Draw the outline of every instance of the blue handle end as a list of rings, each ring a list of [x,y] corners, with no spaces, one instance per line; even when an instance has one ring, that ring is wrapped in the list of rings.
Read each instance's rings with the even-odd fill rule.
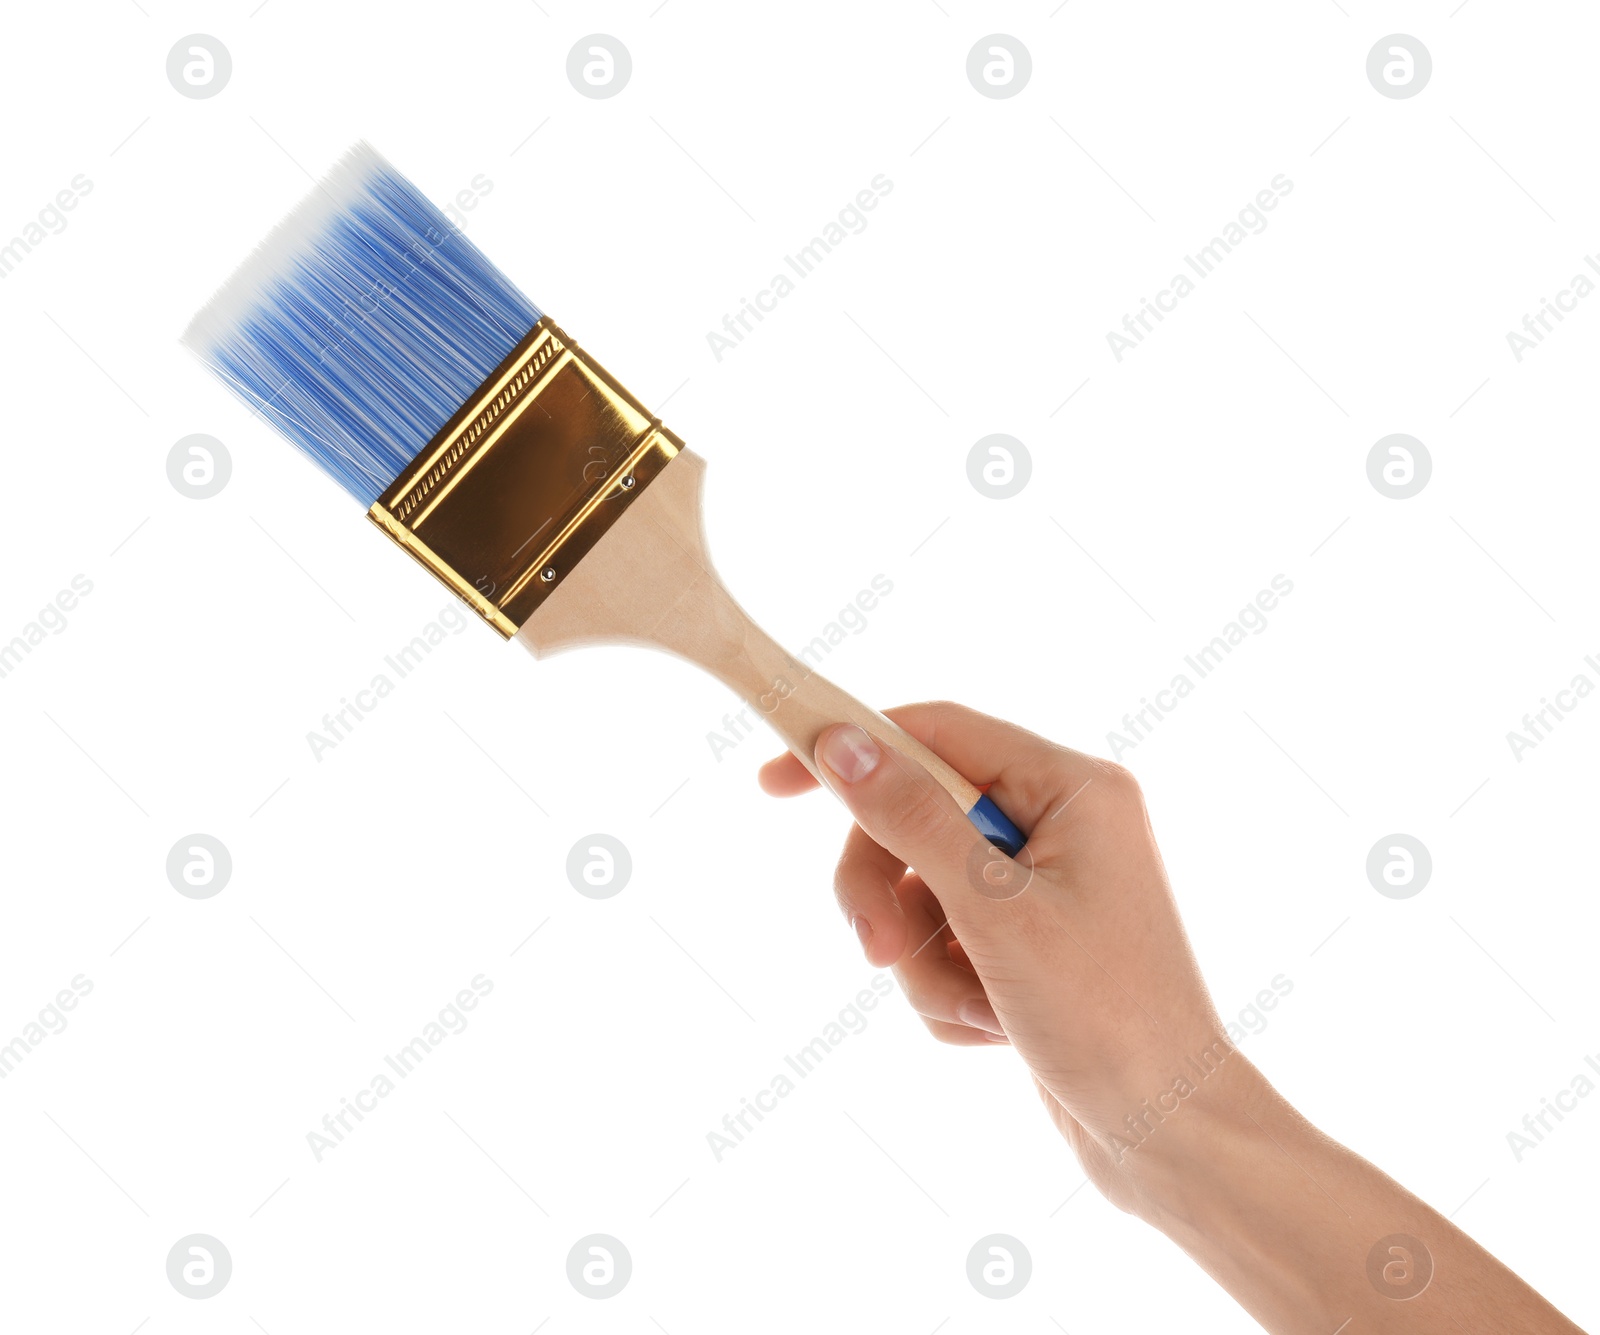
[[[1010,857],[1015,857],[1025,844],[1027,838],[986,794],[980,796],[967,814],[971,822],[986,840]]]

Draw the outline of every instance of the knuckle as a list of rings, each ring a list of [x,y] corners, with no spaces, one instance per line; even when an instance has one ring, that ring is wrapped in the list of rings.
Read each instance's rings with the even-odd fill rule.
[[[901,968],[896,970],[896,980],[903,998],[908,1006],[926,1021],[938,1018],[938,1008],[925,979],[912,969]]]
[[[1120,794],[1133,794],[1139,791],[1138,780],[1131,770],[1119,763],[1112,761],[1099,761],[1098,767],[1097,781],[1109,789]]]
[[[1136,776],[1123,765],[1110,761],[1097,761],[1090,790],[1099,789],[1094,795],[1097,804],[1108,804],[1120,810],[1129,811],[1143,810],[1143,793]]]
[[[848,851],[842,854],[835,867],[833,878],[833,886],[836,897],[842,905],[850,903],[859,895],[864,884],[867,880],[859,860]]]
[[[833,887],[836,900],[841,909],[848,914],[853,910],[863,910],[895,901],[895,885],[886,872],[872,857],[847,849],[841,856],[834,870]]]
[[[939,1008],[930,996],[926,987],[914,984],[909,986],[902,982],[902,991],[907,1005],[926,1022],[935,1022],[940,1019]]]
[[[915,730],[929,748],[937,751],[939,738],[948,731],[951,724],[958,724],[970,711],[958,703],[947,699],[934,699],[902,707],[907,716],[907,726],[915,721]]]

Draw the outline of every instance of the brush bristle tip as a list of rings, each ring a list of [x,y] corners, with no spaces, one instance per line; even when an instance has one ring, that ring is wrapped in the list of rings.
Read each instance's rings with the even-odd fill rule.
[[[271,231],[191,321],[180,339],[240,396],[368,507],[541,318],[541,312],[410,182],[364,141],[348,150],[312,191]]]

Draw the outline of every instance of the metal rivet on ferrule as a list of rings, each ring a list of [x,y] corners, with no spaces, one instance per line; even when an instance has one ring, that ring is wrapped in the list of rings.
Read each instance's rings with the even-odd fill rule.
[[[655,423],[644,407],[543,317],[498,369],[466,399],[453,418],[401,472],[368,511],[369,517],[449,586],[465,594],[504,638],[512,638],[573,573],[576,563],[638,500],[684,446],[673,434]],[[470,474],[472,487],[455,485]],[[466,557],[471,569],[457,569]]]

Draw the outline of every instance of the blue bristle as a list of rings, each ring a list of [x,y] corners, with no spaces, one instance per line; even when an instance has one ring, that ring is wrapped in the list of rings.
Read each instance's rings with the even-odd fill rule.
[[[366,144],[354,147],[265,241],[193,321],[182,339],[239,395],[366,506],[370,506],[542,316],[541,312],[418,189]]]

